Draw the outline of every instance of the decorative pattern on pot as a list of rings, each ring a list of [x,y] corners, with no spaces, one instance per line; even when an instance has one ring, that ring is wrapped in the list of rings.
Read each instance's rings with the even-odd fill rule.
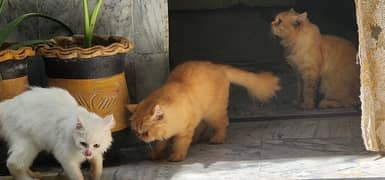
[[[23,47],[15,50],[7,49],[0,51],[0,101],[5,99],[9,99],[27,90],[29,86],[27,74],[28,74],[27,66],[27,62],[30,56],[35,56],[35,51],[30,47]],[[1,47],[4,48],[6,47]]]
[[[116,120],[116,127],[111,131],[118,131],[127,127],[127,119],[125,106],[128,102],[128,90],[125,78],[124,69],[124,54],[130,51],[134,47],[129,41],[121,37],[112,36],[106,37],[95,36],[94,41],[96,45],[90,48],[80,48],[83,41],[82,36],[75,36],[71,37],[60,37],[49,40],[51,42],[39,48],[39,52],[43,57],[45,61],[46,71],[48,78],[48,85],[53,86],[60,87],[68,90],[77,100],[80,104],[89,110],[103,116],[113,113]]]

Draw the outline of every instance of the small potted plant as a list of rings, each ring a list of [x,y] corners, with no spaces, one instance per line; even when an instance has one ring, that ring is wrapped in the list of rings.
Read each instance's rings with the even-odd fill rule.
[[[58,37],[51,39],[49,43],[43,45],[38,50],[45,60],[46,72],[48,79],[48,85],[59,87],[66,89],[76,98],[78,102],[89,110],[94,112],[102,116],[113,113],[116,121],[117,122],[113,132],[127,128],[127,120],[125,106],[128,102],[128,92],[124,72],[124,55],[133,49],[133,44],[126,39],[118,36],[98,36],[94,35],[94,30],[98,13],[103,2],[102,0],[98,0],[92,12],[91,16],[89,16],[88,4],[88,0],[83,0],[84,28],[84,34],[67,37]]]
[[[38,13],[27,13],[29,14],[24,14],[16,18],[10,22],[0,29],[0,100],[8,99],[13,97],[28,89],[27,62],[31,56],[35,56],[35,50],[31,46],[47,42],[43,40],[36,40],[26,41],[19,43],[9,43],[5,42],[10,34],[14,31],[21,22],[32,17],[39,17],[51,20],[60,24],[65,27],[68,31],[72,33],[71,29],[61,21],[57,19],[44,14]],[[5,0],[0,0],[0,14],[5,4]]]

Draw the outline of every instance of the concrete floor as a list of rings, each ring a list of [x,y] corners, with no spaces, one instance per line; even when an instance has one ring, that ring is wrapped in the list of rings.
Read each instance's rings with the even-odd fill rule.
[[[365,151],[361,137],[360,116],[345,116],[341,117],[285,120],[231,123],[226,143],[221,145],[209,145],[204,142],[193,145],[186,160],[178,163],[163,161],[152,162],[145,160],[129,161],[120,165],[105,167],[103,179],[110,180],[118,179],[131,180],[164,180],[168,179],[179,180],[200,179],[198,180],[221,179],[307,179],[332,178],[385,178],[383,171],[385,164],[385,160],[378,154]],[[122,149],[128,156],[122,156],[122,159],[131,156],[139,156],[140,147],[135,149]],[[47,177],[42,179],[64,179],[56,174],[62,174],[61,170],[50,170]]]

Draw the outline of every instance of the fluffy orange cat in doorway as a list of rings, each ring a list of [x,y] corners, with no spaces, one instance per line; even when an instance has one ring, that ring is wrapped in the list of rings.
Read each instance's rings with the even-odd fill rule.
[[[277,36],[281,39],[281,43],[288,53],[287,58],[288,62],[299,72],[303,81],[303,102],[302,107],[306,109],[312,109],[315,105],[315,99],[319,92],[324,98],[319,102],[318,107],[324,108],[350,107],[358,104],[359,88],[359,65],[355,64],[356,56],[356,50],[352,43],[342,38],[330,35],[322,35],[317,26],[309,21],[306,12],[300,14],[291,9],[291,10],[279,13],[271,24],[273,34]]]
[[[164,157],[167,153],[167,147],[170,140],[173,140],[172,147],[172,152],[169,158],[170,161],[180,161],[185,159],[196,128],[202,122],[213,128],[214,132],[210,139],[210,143],[223,143],[225,139],[228,123],[227,109],[230,83],[246,87],[250,94],[263,102],[268,101],[280,89],[279,84],[279,79],[270,73],[254,73],[241,70],[230,66],[215,64],[203,61],[190,61],[182,64],[176,67],[170,75],[166,83],[161,87],[153,92],[137,105],[127,105],[127,107],[133,114],[131,118],[131,127],[137,134],[139,138],[148,143],[155,140],[155,147],[151,155],[151,159],[158,159]]]

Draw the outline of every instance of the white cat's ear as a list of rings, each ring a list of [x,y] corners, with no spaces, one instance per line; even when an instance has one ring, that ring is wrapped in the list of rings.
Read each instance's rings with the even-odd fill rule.
[[[111,114],[105,117],[104,118],[105,126],[109,129],[111,129],[115,127],[115,120],[113,114]]]
[[[127,104],[126,107],[129,112],[134,113],[136,111],[137,105],[138,104]]]
[[[84,123],[82,119],[81,119],[78,115],[76,124],[75,128],[76,130],[80,130],[84,129]]]
[[[154,107],[152,117],[154,120],[162,120],[164,115],[163,111],[161,109],[159,104],[158,104]]]

